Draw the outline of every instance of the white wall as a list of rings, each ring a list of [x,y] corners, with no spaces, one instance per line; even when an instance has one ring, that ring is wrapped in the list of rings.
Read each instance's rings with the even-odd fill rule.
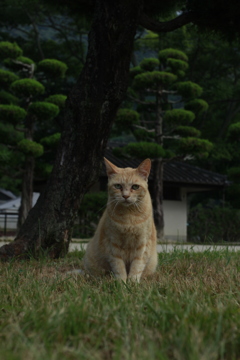
[[[182,190],[182,201],[177,201],[167,200],[163,201],[164,218],[165,224],[164,232],[166,240],[181,241],[187,241],[187,207],[186,194],[184,190]]]

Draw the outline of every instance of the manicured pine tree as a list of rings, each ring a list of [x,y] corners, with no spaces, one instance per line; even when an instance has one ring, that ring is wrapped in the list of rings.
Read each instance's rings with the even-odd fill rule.
[[[184,78],[188,65],[188,59],[185,53],[181,51],[173,49],[166,49],[159,52],[159,58],[148,58],[143,60],[140,65],[131,69],[132,82],[128,92],[129,96],[132,100],[132,105],[137,111],[130,109],[120,109],[117,115],[115,126],[120,128],[124,125],[130,125],[136,138],[137,142],[131,143],[124,147],[115,149],[115,155],[126,155],[141,159],[149,157],[153,160],[153,165],[152,169],[153,181],[151,192],[153,201],[154,217],[159,239],[164,236],[163,191],[163,178],[164,162],[174,160],[184,160],[193,156],[207,157],[213,145],[208,141],[200,138],[201,132],[191,125],[194,121],[195,117],[207,109],[208,105],[205,101],[199,98],[202,93],[202,88],[197,84],[190,81],[180,81]]]
[[[2,62],[2,68],[0,71],[0,83],[3,89],[0,93],[0,157],[5,166],[6,171],[10,167],[17,167],[11,173],[15,172],[15,176],[19,177],[18,170],[22,173],[21,180],[21,203],[18,221],[19,228],[25,220],[29,211],[32,207],[33,183],[35,163],[35,159],[42,156],[44,152],[43,145],[49,148],[55,144],[60,138],[60,133],[52,134],[36,141],[38,129],[42,128],[43,123],[46,127],[46,135],[48,135],[48,125],[59,113],[59,109],[64,106],[66,96],[58,94],[52,95],[49,94],[47,90],[49,83],[60,77],[64,77],[67,67],[64,63],[54,59],[49,59],[43,60],[36,64],[29,58],[22,56],[22,50],[16,43],[4,42],[0,42],[0,59]],[[44,168],[45,172],[49,170],[49,165],[45,164]],[[36,80],[37,76],[41,81]]]

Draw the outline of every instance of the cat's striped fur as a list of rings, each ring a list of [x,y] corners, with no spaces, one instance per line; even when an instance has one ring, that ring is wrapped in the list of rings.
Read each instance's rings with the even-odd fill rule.
[[[89,242],[84,259],[84,265],[85,271],[93,275],[98,275],[111,272],[116,278],[126,282],[127,279],[139,282],[141,277],[147,276],[151,274],[155,271],[157,265],[156,234],[152,211],[152,205],[147,182],[151,167],[151,163],[150,159],[146,159],[139,165],[137,169],[127,168],[119,168],[104,158],[108,176],[108,202],[107,207],[99,223],[94,236]]]

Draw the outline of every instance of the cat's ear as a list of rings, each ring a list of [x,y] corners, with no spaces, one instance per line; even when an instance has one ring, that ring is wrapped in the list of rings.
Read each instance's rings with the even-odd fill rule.
[[[146,182],[148,178],[150,173],[151,167],[151,161],[150,159],[146,159],[138,166],[137,171],[141,177],[143,177]]]
[[[111,176],[118,173],[118,167],[113,164],[108,160],[105,157],[104,160],[106,166],[106,170],[108,177],[112,177]]]

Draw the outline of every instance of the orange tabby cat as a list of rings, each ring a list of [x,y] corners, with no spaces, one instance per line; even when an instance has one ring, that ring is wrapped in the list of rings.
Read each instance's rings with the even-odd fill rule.
[[[113,273],[116,278],[126,282],[127,279],[139,282],[140,278],[151,274],[155,271],[157,264],[156,237],[156,231],[153,219],[152,210],[152,205],[147,183],[151,167],[151,163],[150,159],[146,159],[139,165],[137,169],[127,168],[119,168],[106,159],[104,159],[108,177],[108,202],[107,207],[99,223],[95,234],[89,243],[84,258],[84,267],[87,272],[93,275],[103,274],[108,272]]]

